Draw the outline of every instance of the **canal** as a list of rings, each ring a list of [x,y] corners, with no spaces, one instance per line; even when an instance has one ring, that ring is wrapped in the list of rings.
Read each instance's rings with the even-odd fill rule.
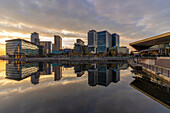
[[[169,85],[158,79],[150,76],[142,72],[131,69],[127,63],[122,63],[116,62],[111,64],[109,63],[88,63],[84,62],[78,63],[74,62],[70,63],[65,62],[61,63],[55,62],[37,62],[23,63],[14,62],[0,61],[0,113],[169,113],[170,103],[170,90]]]

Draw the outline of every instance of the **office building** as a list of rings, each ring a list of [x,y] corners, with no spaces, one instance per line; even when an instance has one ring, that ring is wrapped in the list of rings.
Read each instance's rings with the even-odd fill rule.
[[[39,38],[39,34],[35,32],[33,33],[31,33],[31,42],[37,45],[39,45],[40,41]]]
[[[40,41],[40,46],[43,46],[43,52],[42,52],[46,57],[47,55],[52,53],[52,42],[50,41]]]
[[[76,43],[74,45],[74,53],[81,54],[83,53],[83,51],[85,44],[84,46],[84,41],[80,39],[77,39]]]
[[[88,33],[88,44],[89,52],[94,53],[98,52],[97,51],[97,43],[98,35],[96,31],[94,30],[90,30]]]
[[[98,32],[98,36],[97,47],[97,53],[102,53],[107,52],[107,49],[112,46],[112,35],[107,31],[100,31],[102,32]]]
[[[56,35],[54,35],[54,44],[52,46],[52,51],[56,52],[54,51],[60,51],[61,48],[62,50],[62,38],[60,36]]]
[[[7,40],[6,43],[6,56],[14,58],[30,57],[35,57],[39,56],[39,47],[35,44],[25,40],[21,39],[15,39],[11,40]]]
[[[115,33],[113,34],[112,35],[112,47],[116,47],[119,46],[119,41],[120,43],[119,39],[120,41],[119,36],[119,35]]]

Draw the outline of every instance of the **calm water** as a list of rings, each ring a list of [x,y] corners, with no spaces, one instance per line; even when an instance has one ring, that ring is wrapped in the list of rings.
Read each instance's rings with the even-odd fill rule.
[[[66,64],[41,62],[39,63],[25,63],[19,64],[15,62],[10,62],[0,61],[0,113],[169,113],[170,111],[168,108],[170,105],[170,93],[168,85],[163,82],[159,80],[149,76],[143,73],[139,73],[133,70],[126,64],[117,63],[111,64],[89,64],[85,63],[77,64],[78,63]]]

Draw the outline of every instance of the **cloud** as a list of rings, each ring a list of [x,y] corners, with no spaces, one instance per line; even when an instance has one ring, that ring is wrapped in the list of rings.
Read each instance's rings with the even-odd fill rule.
[[[170,27],[170,15],[169,17],[170,7],[169,9],[170,1],[168,0],[115,0],[55,0],[0,0],[0,31],[15,32],[26,34],[30,34],[30,33],[35,31],[39,33],[42,37],[47,37],[52,42],[53,35],[57,34],[64,38],[63,46],[64,45],[68,47],[66,39],[73,42],[77,38],[82,38],[83,40],[87,40],[87,34],[88,30],[93,29],[98,31],[103,30],[107,30],[112,33],[118,33],[122,37],[121,40],[123,42],[127,41],[129,43],[137,40],[142,39],[169,31]],[[73,40],[68,38],[75,38]]]

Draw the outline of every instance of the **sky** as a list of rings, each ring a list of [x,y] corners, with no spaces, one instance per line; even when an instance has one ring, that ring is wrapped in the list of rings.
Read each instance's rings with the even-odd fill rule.
[[[48,40],[53,42],[53,35],[60,35],[63,40],[63,48],[73,47],[73,45],[76,41],[77,38],[83,39],[87,43],[87,32],[92,29],[99,31],[107,30],[111,33],[116,33],[120,35],[121,42],[121,46],[127,46],[132,50],[128,43],[147,38],[153,36],[168,32],[170,31],[170,0],[0,0],[0,55],[5,55],[5,40],[12,39],[21,38],[30,41],[30,34],[33,32],[38,32],[40,36],[40,40],[44,41]]]

